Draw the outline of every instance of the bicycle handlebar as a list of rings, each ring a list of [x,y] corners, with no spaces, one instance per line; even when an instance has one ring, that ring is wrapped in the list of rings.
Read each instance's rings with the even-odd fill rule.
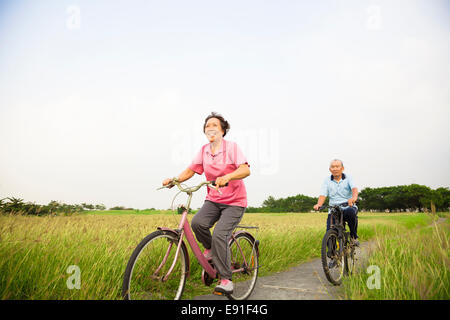
[[[165,188],[170,188],[174,186],[175,185],[178,187],[181,192],[191,193],[196,191],[200,189],[203,185],[209,185],[216,186],[216,185],[215,181],[205,181],[200,183],[199,185],[191,187],[183,188],[180,183],[176,178],[173,178],[171,182],[167,185],[156,189],[159,190]],[[225,186],[228,186],[228,183],[226,183]]]
[[[317,210],[320,211],[324,209],[334,208],[344,206],[348,206],[348,202],[344,202],[336,205],[332,205],[322,206]]]

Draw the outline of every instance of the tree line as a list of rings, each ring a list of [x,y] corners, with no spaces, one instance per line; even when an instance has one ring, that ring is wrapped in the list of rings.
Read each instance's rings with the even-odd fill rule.
[[[431,210],[431,206],[435,206],[436,210],[441,211],[448,211],[450,206],[450,190],[447,188],[441,187],[434,190],[424,185],[412,184],[410,185],[397,186],[374,188],[366,188],[362,190],[359,195],[361,200],[359,206],[364,210],[387,211],[422,211]]]
[[[78,204],[67,204],[56,201],[51,201],[46,205],[42,205],[30,202],[26,202],[22,199],[13,197],[7,197],[9,198],[0,199],[0,213],[6,214],[19,215],[34,215],[39,216],[60,214],[69,215],[89,210],[104,210],[107,208],[102,204],[96,204],[96,205],[84,203]]]
[[[387,211],[391,212],[418,211],[423,211],[430,210],[433,205],[437,211],[449,211],[450,207],[450,190],[446,187],[441,187],[434,190],[424,185],[412,184],[410,185],[396,186],[373,188],[364,188],[359,193],[358,208],[362,211]],[[96,205],[84,203],[72,205],[63,203],[56,201],[51,201],[46,205],[42,205],[29,202],[24,203],[23,199],[11,197],[9,198],[0,199],[0,213],[9,214],[36,215],[38,216],[62,214],[67,215],[78,213],[89,210],[104,210],[107,208],[102,204],[96,204]],[[312,197],[305,195],[300,194],[296,195],[277,199],[270,195],[259,207],[248,207],[246,212],[255,213],[273,212],[277,213],[290,212],[309,212],[318,201],[318,197]],[[117,206],[108,210],[134,210],[136,209]],[[189,213],[194,213],[198,210],[193,210]],[[328,197],[327,200],[325,204],[328,204]]]
[[[386,211],[390,212],[417,211],[422,211],[431,210],[432,205],[439,211],[448,211],[450,207],[450,190],[446,187],[438,188],[434,190],[424,185],[412,184],[408,185],[373,188],[364,188],[359,192],[358,207],[361,211]],[[260,207],[248,207],[246,212],[309,212],[318,201],[318,197],[311,197],[300,194],[299,195],[276,199],[271,195],[264,201]],[[328,197],[325,203],[328,204]]]

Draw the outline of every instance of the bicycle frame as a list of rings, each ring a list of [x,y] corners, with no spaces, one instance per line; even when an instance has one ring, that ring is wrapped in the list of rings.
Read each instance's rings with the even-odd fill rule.
[[[332,211],[330,212],[331,216],[330,223],[330,229],[335,229],[338,233],[338,237],[342,238],[344,240],[344,244],[348,242],[349,240],[350,234],[346,229],[346,223],[344,220],[344,216],[342,206],[344,206],[348,203],[341,203],[341,204],[333,206],[328,206]],[[343,248],[341,249],[340,247],[340,253]],[[337,222],[336,224],[336,220],[340,220]],[[336,213],[338,213],[338,218]]]
[[[210,277],[214,279],[217,277],[217,271],[215,270],[204,256],[195,238],[187,218],[193,191],[187,191],[188,196],[187,207],[183,206],[182,216],[179,224],[178,229],[174,230],[169,228],[161,227],[157,229],[177,234],[179,239],[178,242],[174,259],[167,273],[162,280],[167,281],[174,268],[181,248],[184,242],[182,238],[186,237],[188,243],[197,260]],[[160,265],[155,272],[156,275],[167,261],[167,259],[172,248],[173,243],[171,243]],[[236,244],[243,257],[245,265],[247,264],[241,247],[236,240]],[[244,271],[243,267],[238,269],[232,270],[232,273]],[[231,234],[231,238],[235,240],[235,234]],[[246,231],[239,231],[237,234]],[[188,277],[189,275],[189,268],[188,269]]]
[[[164,276],[163,281],[166,281],[172,272],[175,265],[181,248],[184,243],[183,238],[185,237],[191,249],[201,266],[203,267],[210,277],[215,278],[217,277],[217,272],[208,262],[201,251],[199,246],[195,239],[194,235],[187,219],[188,210],[183,210],[182,217],[178,229],[174,230],[169,228],[162,227],[158,227],[158,230],[161,230],[171,232],[177,234],[179,239],[177,245],[174,259],[171,266],[168,271],[166,275]],[[165,256],[163,260],[160,265],[155,272],[156,274],[164,266],[167,261],[167,258],[173,246],[170,244]],[[189,274],[189,268],[188,271]]]
[[[343,213],[342,208],[338,207],[339,213],[338,221],[336,224],[336,217],[334,213],[332,212],[331,211],[330,229],[334,228],[335,229],[338,231],[338,236],[343,236],[343,235],[345,231],[345,222],[343,219]]]

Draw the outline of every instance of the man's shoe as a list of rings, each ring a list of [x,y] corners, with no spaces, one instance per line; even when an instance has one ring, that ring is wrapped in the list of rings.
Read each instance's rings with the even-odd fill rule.
[[[215,287],[214,292],[217,293],[228,294],[232,294],[233,292],[234,286],[232,281],[227,279],[222,279],[219,284]]]
[[[353,238],[352,241],[353,239],[353,245],[357,247],[360,247],[360,243],[357,239]]]

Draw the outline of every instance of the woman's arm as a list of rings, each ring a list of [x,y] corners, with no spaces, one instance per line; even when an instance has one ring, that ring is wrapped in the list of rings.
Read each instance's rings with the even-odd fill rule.
[[[216,179],[216,185],[219,186],[223,186],[231,180],[238,180],[243,179],[249,176],[250,174],[250,170],[248,164],[241,164],[236,170],[223,176]]]
[[[178,181],[181,182],[185,181],[191,178],[195,173],[192,169],[188,168],[187,168],[177,177]]]
[[[192,169],[188,168],[181,173],[180,174],[177,179],[180,183],[181,182],[185,181],[191,178],[195,173]],[[172,182],[172,178],[168,178],[163,181],[163,186],[170,184]]]

